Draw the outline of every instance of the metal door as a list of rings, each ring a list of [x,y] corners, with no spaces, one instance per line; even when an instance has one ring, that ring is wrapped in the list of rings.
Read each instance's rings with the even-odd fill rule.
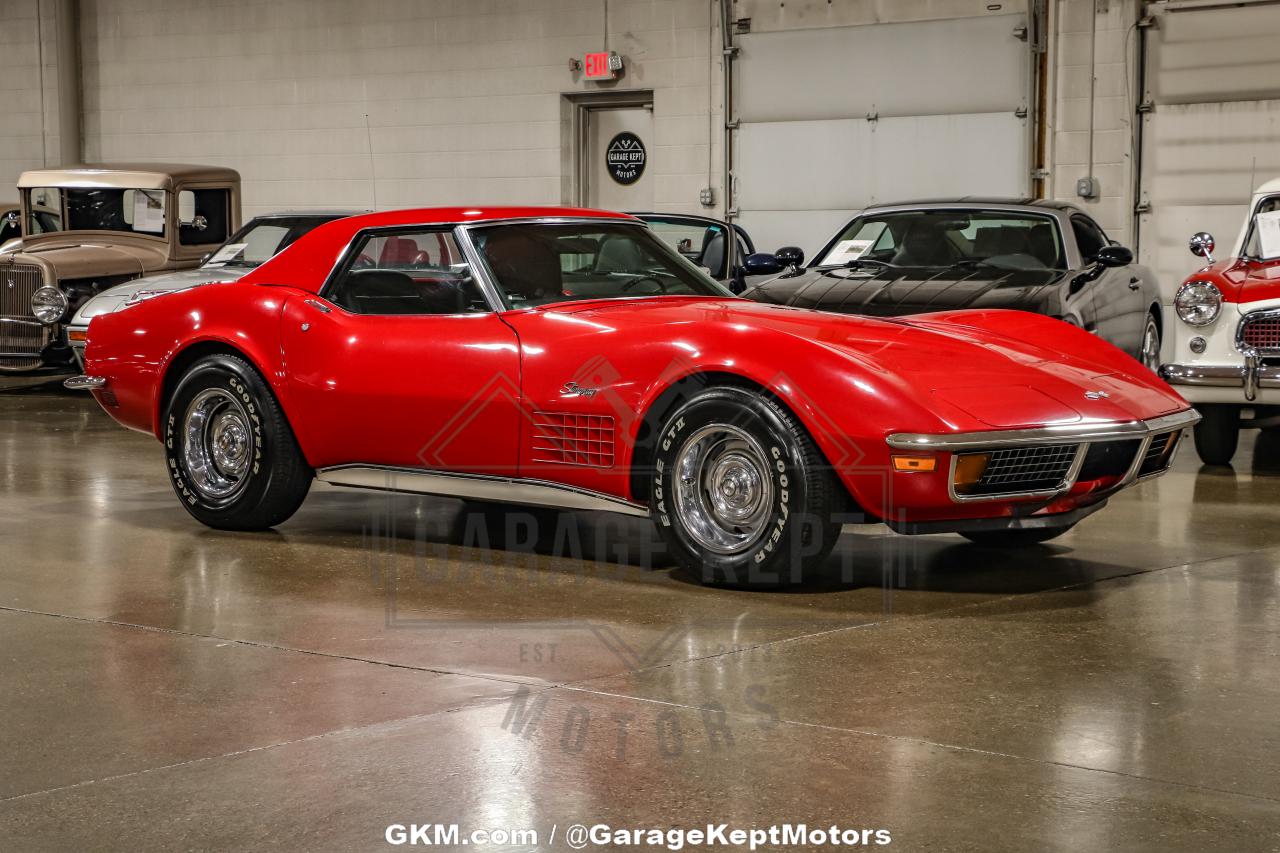
[[[597,108],[586,110],[585,199],[588,207],[609,210],[650,210],[654,207],[653,128],[653,113],[651,107]]]

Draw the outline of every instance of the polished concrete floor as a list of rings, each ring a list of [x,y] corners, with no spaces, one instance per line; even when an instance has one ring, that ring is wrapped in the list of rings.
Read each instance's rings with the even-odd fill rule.
[[[1232,469],[1201,469],[1188,447],[1169,476],[1134,489],[1052,546],[1005,554],[949,537],[896,538],[875,527],[849,528],[820,583],[786,594],[706,589],[669,567],[645,523],[601,516],[539,516],[540,533],[466,513],[458,502],[317,489],[299,514],[275,533],[244,535],[203,530],[181,510],[167,486],[157,443],[116,427],[86,398],[49,388],[0,395],[0,851],[385,850],[388,824],[443,823],[470,829],[538,829],[541,849],[564,850],[570,824],[640,827],[760,826],[789,823],[889,830],[893,849],[912,851],[1280,851],[1280,448],[1247,441]]]

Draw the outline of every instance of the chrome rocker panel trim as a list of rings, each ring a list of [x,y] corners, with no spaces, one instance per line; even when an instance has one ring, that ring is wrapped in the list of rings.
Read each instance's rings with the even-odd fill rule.
[[[101,389],[107,387],[107,380],[105,377],[84,375],[78,375],[67,379],[63,383],[64,387],[71,390],[89,390],[89,391]]]
[[[410,494],[420,494],[575,510],[604,511],[645,518],[651,516],[648,507],[605,494],[540,480],[370,465],[351,464],[323,468],[316,472],[316,479],[333,485]]]

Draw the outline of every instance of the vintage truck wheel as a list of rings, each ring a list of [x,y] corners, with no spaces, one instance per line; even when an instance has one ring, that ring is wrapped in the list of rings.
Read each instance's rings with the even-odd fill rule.
[[[965,538],[978,545],[997,547],[1025,547],[1050,541],[1068,532],[1075,525],[1068,525],[1063,527],[1034,529],[967,532],[960,534]]]
[[[676,560],[707,583],[741,586],[798,584],[815,571],[836,543],[841,526],[832,518],[840,503],[840,484],[806,431],[790,413],[770,399],[743,389],[727,387],[708,390],[686,402],[667,421],[657,439],[651,494],[651,509],[658,528]]]
[[[1211,404],[1197,407],[1203,419],[1194,426],[1194,442],[1198,455],[1204,464],[1222,466],[1229,465],[1237,449],[1239,437],[1240,411],[1239,407],[1232,405]]]
[[[237,356],[216,354],[196,362],[178,381],[164,412],[164,441],[171,484],[185,509],[198,520],[213,528],[236,530],[261,530],[280,524],[294,514],[307,495],[314,474],[302,456],[292,432],[271,391],[253,367]]]

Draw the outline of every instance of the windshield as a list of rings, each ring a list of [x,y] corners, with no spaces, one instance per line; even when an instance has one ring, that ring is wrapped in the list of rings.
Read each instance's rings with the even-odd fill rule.
[[[508,307],[517,308],[588,299],[673,295],[733,296],[730,292],[654,236],[647,227],[618,223],[577,222],[512,224],[478,227],[471,232],[477,246],[497,284]]]
[[[306,233],[324,223],[341,217],[335,215],[327,217],[317,216],[276,216],[252,220],[211,255],[204,266],[215,268],[228,267],[255,268],[282,251]]]
[[[881,264],[902,267],[947,267],[969,264],[1016,269],[1066,269],[1056,222],[1049,216],[1012,211],[948,210],[918,210],[869,215],[852,220],[818,262],[818,266]]]
[[[163,237],[166,229],[166,191],[151,189],[73,188],[41,187],[27,190],[29,211],[28,233],[34,235],[67,231],[113,231]]]

